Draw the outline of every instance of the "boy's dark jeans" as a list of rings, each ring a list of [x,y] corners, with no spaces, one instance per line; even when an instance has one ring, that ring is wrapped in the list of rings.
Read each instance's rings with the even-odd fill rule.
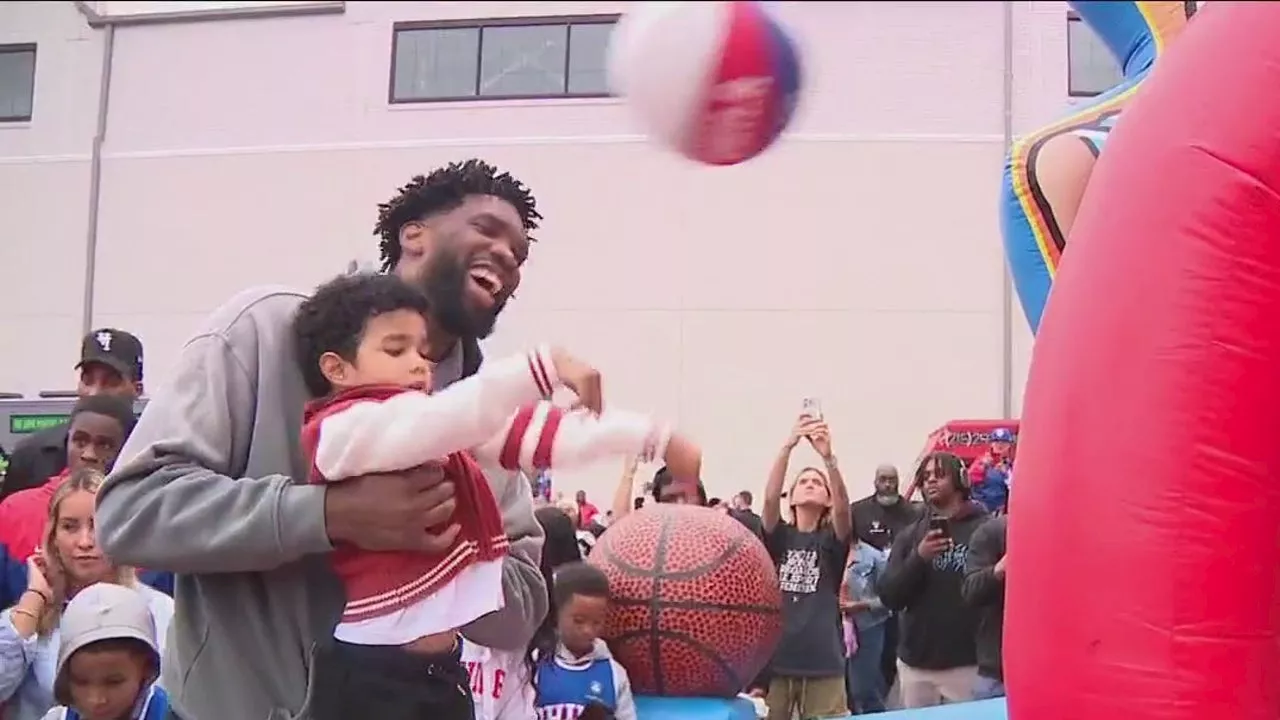
[[[317,720],[474,720],[474,710],[468,674],[461,662],[459,652],[435,656],[410,655],[397,647],[361,646],[334,641],[332,645],[317,649],[310,717]]]

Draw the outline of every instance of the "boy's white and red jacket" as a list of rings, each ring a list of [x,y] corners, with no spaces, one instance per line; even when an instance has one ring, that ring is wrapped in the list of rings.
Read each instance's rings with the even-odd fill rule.
[[[309,403],[300,442],[312,469],[312,483],[333,482],[364,475],[405,470],[433,461],[444,461],[446,480],[454,483],[457,509],[451,522],[462,527],[451,546],[438,555],[406,552],[373,552],[346,545],[336,547],[332,559],[348,595],[342,621],[356,634],[380,642],[408,642],[428,634],[452,630],[502,606],[500,566],[507,542],[498,507],[479,464],[529,471],[580,466],[611,456],[650,454],[660,458],[671,434],[668,428],[641,414],[610,410],[599,415],[562,409],[547,400],[559,383],[549,351],[542,349],[486,364],[478,373],[434,394],[393,386],[361,386]]]

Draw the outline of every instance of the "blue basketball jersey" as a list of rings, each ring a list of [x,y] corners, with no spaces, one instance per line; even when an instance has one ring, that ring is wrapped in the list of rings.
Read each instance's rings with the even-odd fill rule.
[[[137,713],[132,717],[136,720],[165,720],[168,712],[168,704],[167,695],[164,690],[153,684],[149,689],[145,698],[137,709]],[[67,708],[63,712],[63,720],[81,720],[80,714],[73,709]]]
[[[583,665],[568,668],[552,660],[538,662],[537,671],[537,697],[535,703],[538,720],[573,720],[579,717],[588,703],[597,702],[612,711],[616,708],[617,700],[612,661],[607,658],[600,658]]]

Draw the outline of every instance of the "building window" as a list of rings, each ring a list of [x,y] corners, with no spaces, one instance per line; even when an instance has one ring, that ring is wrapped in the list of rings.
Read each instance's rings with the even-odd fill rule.
[[[515,99],[608,96],[605,65],[609,37],[617,15],[561,18],[506,19],[482,21],[397,24],[394,30],[391,72],[390,102],[397,103],[456,101],[484,99]]]
[[[1096,96],[1118,85],[1123,79],[1122,69],[1101,39],[1080,17],[1073,13],[1068,15],[1067,39],[1068,59],[1068,92],[1071,97],[1091,97]]]
[[[0,122],[26,122],[32,119],[34,96],[36,49],[34,44],[0,45]]]

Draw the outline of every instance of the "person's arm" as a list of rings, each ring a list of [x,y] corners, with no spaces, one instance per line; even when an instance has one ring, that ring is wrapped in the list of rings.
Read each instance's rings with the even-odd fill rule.
[[[519,408],[549,394],[558,382],[549,350],[540,350],[487,364],[478,372],[437,393],[405,392],[381,401],[359,401],[319,421],[314,466],[329,481],[374,473],[407,469],[481,444],[493,438],[495,452],[476,456],[482,463],[498,457],[503,468],[514,469],[516,454],[537,455],[541,442],[520,453],[526,435],[538,432],[555,437],[561,410],[553,408],[540,414],[533,408],[551,407],[549,403]]]
[[[9,700],[19,688],[30,670],[35,654],[38,618],[43,609],[43,600],[33,593],[26,593],[16,606],[0,613],[0,703]]]
[[[283,474],[251,479],[240,477],[247,464],[259,391],[279,393],[281,389],[267,389],[267,384],[285,382],[280,378],[260,378],[254,357],[244,359],[239,353],[256,355],[257,333],[252,327],[239,329],[241,334],[207,333],[196,337],[183,348],[166,389],[150,398],[149,403],[97,497],[96,525],[98,540],[107,556],[122,564],[180,573],[256,572],[269,570],[309,554],[327,552],[332,548],[325,527],[325,486],[298,483]]]
[[[781,518],[781,497],[789,462],[790,455],[796,444],[794,436],[779,451],[770,470],[764,491],[762,514],[762,527],[766,536],[770,536],[779,525]]]
[[[843,478],[833,451],[832,441],[829,429],[825,422],[819,419],[811,419],[807,434],[810,444],[822,459],[828,475],[828,490],[832,504],[831,523],[836,539],[847,544],[851,536],[852,523],[850,503],[846,484]]]
[[[896,611],[900,611],[910,606],[921,594],[928,577],[930,563],[919,555],[916,546],[920,539],[916,530],[918,524],[905,531],[896,538],[892,547],[886,568],[878,583],[876,589],[884,606]]]
[[[614,714],[614,720],[637,720],[637,711],[632,690],[626,670],[615,660],[610,660],[613,671],[616,699]]]
[[[854,583],[850,581],[855,572],[852,564],[846,570],[843,576],[838,593],[838,600],[840,611],[844,614],[853,614],[866,609],[865,605],[855,598]]]
[[[829,477],[829,482],[832,507],[831,515],[832,527],[837,538],[843,542],[848,543],[852,535],[852,521],[851,508],[846,484],[833,454],[823,458]]]
[[[466,639],[495,650],[523,652],[534,633],[549,610],[548,591],[540,566],[544,533],[536,519],[530,485],[523,476],[485,467],[486,474],[505,478],[505,485],[491,482],[510,543],[507,556],[503,559],[502,572],[504,605],[500,610],[480,617],[463,628],[462,633]]]
[[[650,461],[665,456],[672,430],[642,414],[616,410],[607,410],[598,415],[583,411],[566,410],[544,401],[522,408],[498,433],[473,449],[474,456],[482,463],[496,464],[508,470],[535,471],[545,469],[578,468],[614,455],[641,456]]]
[[[611,507],[614,522],[626,516],[633,510],[634,480],[639,464],[639,457],[631,456],[626,459],[621,476],[615,489]]]
[[[970,540],[962,589],[962,596],[966,603],[975,607],[993,604],[999,601],[1003,594],[1005,582],[1003,566],[998,566],[1003,555],[1003,549],[997,531],[997,522],[992,520],[985,523],[976,530]]]

